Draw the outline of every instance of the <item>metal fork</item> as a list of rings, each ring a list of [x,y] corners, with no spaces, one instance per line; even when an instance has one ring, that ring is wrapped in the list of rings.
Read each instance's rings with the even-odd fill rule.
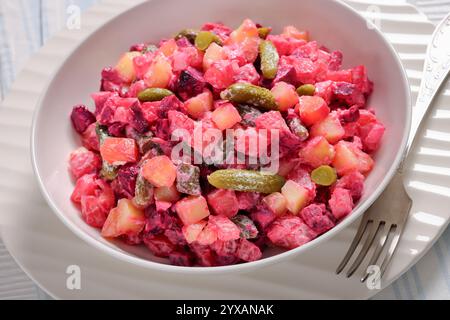
[[[415,109],[413,113],[411,130],[403,160],[391,182],[375,203],[365,212],[356,234],[345,256],[336,271],[337,275],[342,272],[360,244],[361,249],[345,275],[350,278],[359,267],[371,250],[373,252],[360,282],[365,282],[370,275],[369,266],[379,266],[379,278],[383,276],[394,254],[400,240],[412,205],[412,200],[408,195],[404,186],[404,166],[407,156],[422,122],[439,90],[450,71],[450,13],[437,27],[433,34],[431,41],[427,49],[423,75]]]

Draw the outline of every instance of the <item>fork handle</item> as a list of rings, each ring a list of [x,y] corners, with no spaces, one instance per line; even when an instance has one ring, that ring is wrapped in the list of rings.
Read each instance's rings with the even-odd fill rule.
[[[416,103],[412,117],[412,121],[410,133],[405,154],[405,159],[414,142],[418,131],[439,90],[445,81],[450,71],[450,13],[439,23],[433,34],[431,41],[427,49],[425,60],[423,75]]]

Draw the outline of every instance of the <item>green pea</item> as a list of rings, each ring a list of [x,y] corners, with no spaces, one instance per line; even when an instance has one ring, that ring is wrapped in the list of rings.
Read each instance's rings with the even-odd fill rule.
[[[337,179],[337,175],[335,169],[329,166],[325,165],[319,167],[312,171],[311,176],[312,181],[319,185],[324,186],[330,186],[335,183]]]
[[[260,43],[259,50],[261,62],[261,70],[264,78],[269,79],[273,79],[276,77],[278,70],[279,56],[276,48],[271,41],[264,40]]]
[[[299,95],[300,96],[305,96],[303,95],[309,96],[313,96],[315,93],[315,86],[311,84],[305,84],[297,88],[297,92]]]

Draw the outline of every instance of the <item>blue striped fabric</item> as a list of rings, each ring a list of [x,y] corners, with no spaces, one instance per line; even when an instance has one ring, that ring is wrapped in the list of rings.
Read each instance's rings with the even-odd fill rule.
[[[64,26],[67,15],[66,9],[71,5],[77,5],[83,10],[94,4],[98,0],[0,0],[0,98],[3,99],[16,75],[22,68],[29,57],[44,44],[49,37]],[[377,295],[374,299],[450,299],[450,230],[447,230],[442,237],[421,261],[393,284]],[[14,262],[7,252],[0,239],[0,299],[48,299],[45,293],[32,283]],[[417,5],[434,22],[438,22],[450,9],[450,0],[409,0]]]

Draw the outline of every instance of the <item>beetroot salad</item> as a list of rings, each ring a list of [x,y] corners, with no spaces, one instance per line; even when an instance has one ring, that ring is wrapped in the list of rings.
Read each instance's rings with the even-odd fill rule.
[[[100,91],[92,94],[95,106],[92,111],[82,104],[73,107],[71,118],[73,126],[81,138],[82,146],[71,154],[69,162],[70,173],[76,183],[71,199],[88,225],[101,230],[102,236],[109,239],[118,238],[130,245],[145,245],[155,256],[168,258],[172,264],[180,266],[221,266],[254,261],[262,258],[264,250],[269,247],[292,249],[303,245],[331,229],[351,212],[363,194],[364,182],[374,165],[372,157],[380,145],[385,129],[366,103],[374,88],[363,65],[347,69],[341,68],[343,56],[340,51],[332,51],[312,40],[306,32],[287,25],[281,34],[273,34],[271,28],[257,24],[247,19],[235,31],[221,23],[207,23],[200,29],[184,29],[172,38],[163,40],[157,44],[145,43],[133,45],[114,66],[102,70]]]

